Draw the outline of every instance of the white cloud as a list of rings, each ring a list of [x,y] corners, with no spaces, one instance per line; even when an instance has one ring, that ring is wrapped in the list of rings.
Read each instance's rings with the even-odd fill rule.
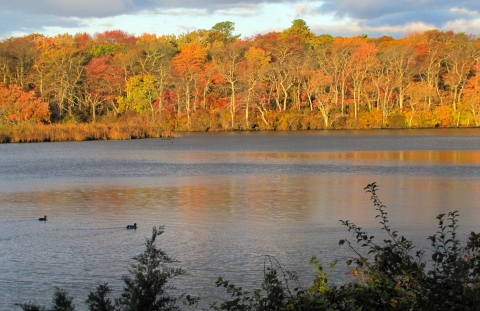
[[[124,13],[135,8],[134,4],[129,0],[84,0],[80,1],[76,0],[17,0],[13,1],[9,0],[0,0],[0,10],[35,15],[50,15],[62,17],[99,17],[112,16]]]
[[[477,20],[456,19],[458,20],[450,21],[446,22],[442,27],[443,30],[454,30],[457,32],[464,32],[467,34],[476,34],[476,35],[480,34],[480,20],[476,19]]]
[[[315,14],[315,8],[310,5],[294,5],[293,8],[295,12],[296,15],[301,18],[307,16],[311,14]]]
[[[469,10],[465,8],[460,8],[454,7],[449,10],[453,13],[458,14],[471,17],[471,18],[475,18],[478,17],[478,11],[474,10]]]
[[[243,9],[231,9],[227,10],[219,10],[215,12],[217,15],[228,16],[247,17],[258,15],[257,11],[253,10]]]
[[[201,29],[209,29],[218,22],[230,20],[235,23],[236,31],[246,37],[271,31],[280,31],[291,26],[291,21],[301,17],[314,32],[346,36],[366,33],[370,36],[388,35],[399,37],[413,31],[421,31],[434,28],[472,33],[479,33],[480,0],[459,0],[455,3],[449,0],[398,0],[394,1],[366,0],[239,0],[72,0],[0,0],[0,37],[5,36],[38,32],[47,34],[86,32],[92,33],[115,29],[119,29],[134,34],[149,32],[159,34],[179,34],[186,31]]]
[[[181,8],[183,9],[175,9],[157,10],[157,13],[162,15],[175,16],[200,16],[209,14],[204,10],[198,9],[185,9]],[[150,15],[153,13],[146,13]]]
[[[387,25],[375,27],[362,25],[359,21],[351,21],[350,23],[342,24],[328,24],[314,25],[309,27],[318,34],[330,34],[333,36],[340,36],[347,37],[366,34],[370,37],[379,37],[384,35],[396,37],[401,37],[406,34],[414,32],[423,32],[423,31],[435,28],[433,25],[420,22],[394,26]]]

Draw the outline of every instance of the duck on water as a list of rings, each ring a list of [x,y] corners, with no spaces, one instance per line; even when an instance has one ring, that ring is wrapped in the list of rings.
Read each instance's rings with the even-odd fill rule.
[[[37,219],[40,221],[47,221],[47,217],[46,215],[42,218]]]
[[[135,229],[136,231],[137,227],[137,225],[135,222],[134,225],[127,225],[127,227],[125,228],[130,229]]]

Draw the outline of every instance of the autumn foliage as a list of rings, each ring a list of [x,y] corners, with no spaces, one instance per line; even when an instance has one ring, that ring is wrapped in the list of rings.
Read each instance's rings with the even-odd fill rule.
[[[34,95],[34,92],[26,92],[22,91],[20,86],[16,85],[11,85],[7,87],[0,87],[0,117],[3,123],[12,123],[14,124],[30,122],[41,123],[49,123],[50,118],[50,114],[47,103],[43,102],[39,98]]]
[[[197,30],[176,36],[145,34],[137,37],[120,30],[107,31],[93,36],[83,33],[75,35],[64,34],[50,37],[37,34],[0,41],[1,120],[3,125],[13,125],[25,122],[87,124],[94,123],[109,124],[116,123],[154,126],[167,131],[289,130],[350,128],[354,129],[385,128],[458,127],[480,126],[480,41],[477,36],[434,30],[410,34],[397,40],[391,37],[370,38],[365,35],[347,38],[313,34],[303,20],[294,20],[291,27],[281,32],[273,32],[242,39],[234,33],[233,22],[222,22],[207,30]]]

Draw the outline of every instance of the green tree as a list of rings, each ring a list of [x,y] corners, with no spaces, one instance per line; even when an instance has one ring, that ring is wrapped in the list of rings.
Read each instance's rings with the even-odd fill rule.
[[[108,286],[108,282],[100,285],[96,288],[96,292],[90,292],[86,301],[87,306],[88,306],[90,311],[116,311],[115,307],[111,300],[106,296],[112,291]]]
[[[219,34],[223,36],[226,41],[233,41],[241,36],[240,34],[236,35],[232,35],[235,29],[235,23],[228,21],[223,21],[225,22],[220,22],[214,25],[211,30],[212,30],[219,33]]]
[[[26,303],[20,304],[18,303],[14,305],[21,307],[20,308],[24,311],[46,311],[45,307],[43,307],[30,303]]]
[[[56,292],[54,293],[53,300],[53,306],[51,310],[52,311],[73,311],[75,310],[75,306],[73,303],[73,297],[68,295],[68,292],[62,289],[58,288],[56,288]]]
[[[73,302],[73,297],[68,295],[68,292],[57,287],[52,300],[53,306],[47,311],[75,311],[75,306]],[[17,303],[15,305],[20,307],[23,311],[46,311],[47,309],[45,307],[37,305],[30,303],[25,303],[21,304]]]
[[[292,21],[292,27],[288,28],[281,32],[280,37],[280,38],[284,40],[289,39],[293,37],[297,37],[303,44],[310,44],[314,42],[312,42],[316,37],[314,33],[312,33],[305,21],[301,19],[296,19]]]
[[[176,288],[167,284],[169,280],[174,277],[183,275],[186,273],[183,269],[170,267],[170,265],[178,261],[170,257],[163,251],[155,246],[156,238],[164,232],[162,227],[157,228],[155,226],[152,231],[152,235],[150,239],[146,238],[146,250],[141,254],[133,258],[137,263],[132,265],[129,271],[132,276],[122,276],[125,283],[123,292],[120,298],[116,300],[116,304],[124,311],[165,311],[182,310],[177,304],[183,299],[183,295],[176,297],[171,295],[170,291]]]

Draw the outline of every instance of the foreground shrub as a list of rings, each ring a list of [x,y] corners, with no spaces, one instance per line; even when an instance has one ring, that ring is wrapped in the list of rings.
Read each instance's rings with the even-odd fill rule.
[[[480,310],[480,235],[472,232],[466,245],[462,247],[457,235],[458,211],[438,215],[439,229],[434,235],[429,237],[434,252],[429,262],[423,261],[424,250],[414,251],[413,243],[390,228],[385,205],[380,200],[377,194],[378,188],[375,182],[365,188],[367,192],[371,194],[371,198],[378,213],[377,217],[388,238],[383,240],[383,245],[376,244],[374,238],[349,221],[341,221],[354,236],[358,245],[368,250],[369,256],[363,256],[346,240],[341,240],[340,244],[347,244],[356,255],[346,263],[355,263],[354,273],[363,277],[364,282],[348,283],[349,288],[356,288],[351,294],[357,301],[361,301],[362,310],[386,310],[390,309],[409,310]],[[432,267],[428,271],[425,267]]]
[[[166,285],[169,279],[187,273],[183,269],[170,267],[170,264],[177,262],[163,251],[155,246],[156,237],[163,233],[162,227],[158,229],[154,227],[152,231],[152,237],[146,240],[146,250],[141,254],[133,258],[137,263],[132,265],[128,272],[131,274],[123,277],[125,284],[123,292],[120,297],[116,302],[121,310],[132,311],[178,310],[182,310],[178,306],[178,302],[184,296],[176,297],[171,295],[170,291],[176,288]]]
[[[349,220],[340,221],[352,234],[354,241],[343,239],[338,244],[348,246],[353,255],[345,261],[354,279],[340,286],[329,283],[328,279],[337,262],[333,261],[327,271],[317,258],[313,257],[310,262],[318,274],[310,288],[300,288],[295,272],[284,271],[273,256],[265,256],[263,280],[259,289],[248,291],[221,278],[217,279],[216,286],[225,290],[229,298],[211,304],[208,309],[216,311],[273,311],[346,310],[480,310],[480,233],[470,232],[464,247],[457,236],[458,220],[458,211],[438,215],[438,231],[428,239],[433,247],[431,261],[424,260],[424,250],[416,250],[412,242],[390,228],[386,206],[379,200],[377,183],[371,183],[366,188],[377,212],[376,216],[386,237],[380,242]],[[121,296],[113,301],[107,297],[110,292],[108,284],[99,285],[88,297],[86,303],[91,311],[111,311],[120,310],[133,311],[182,310],[180,303],[190,306],[196,306],[198,299],[183,295],[172,295],[173,287],[168,285],[169,279],[186,273],[183,269],[170,267],[177,262],[155,245],[156,238],[163,233],[163,228],[153,227],[151,238],[146,240],[146,250],[134,258],[135,262],[129,270],[129,275],[123,277],[125,285]],[[51,310],[75,310],[73,299],[67,292],[57,288]],[[16,304],[25,311],[46,311],[44,307],[28,303]]]
[[[108,282],[100,285],[96,288],[96,292],[90,292],[86,301],[87,306],[88,306],[90,311],[115,311],[116,309],[111,299],[106,296],[112,291],[108,286]]]
[[[438,215],[439,229],[435,235],[429,237],[433,250],[432,261],[423,261],[424,250],[415,251],[413,243],[390,228],[385,205],[380,200],[377,194],[378,186],[373,182],[364,189],[368,192],[378,213],[376,217],[387,236],[382,243],[376,243],[375,238],[350,221],[340,221],[356,239],[355,244],[347,240],[340,240],[339,244],[348,246],[354,255],[346,261],[347,266],[351,266],[351,275],[356,276],[354,280],[339,286],[328,284],[328,278],[336,262],[330,264],[330,269],[327,273],[318,259],[312,258],[311,263],[318,274],[312,286],[308,289],[295,288],[291,290],[289,285],[294,279],[277,265],[270,265],[265,271],[261,288],[250,293],[222,279],[217,280],[217,287],[224,287],[231,298],[220,303],[216,302],[209,307],[213,310],[306,310],[474,310],[480,310],[480,234],[472,232],[469,236],[466,246],[462,247],[457,237],[458,211]]]
[[[107,283],[102,284],[97,287],[95,292],[91,292],[86,300],[86,304],[90,311],[113,311],[117,310],[128,311],[173,311],[182,310],[180,303],[187,305],[194,305],[199,300],[183,294],[176,296],[171,292],[176,289],[167,282],[172,278],[186,274],[184,269],[170,267],[177,261],[169,256],[159,248],[156,247],[156,238],[164,232],[162,227],[157,228],[155,226],[152,230],[152,235],[150,239],[147,238],[145,244],[146,248],[144,252],[133,258],[135,262],[129,270],[129,275],[122,276],[125,284],[120,297],[115,299],[115,303],[107,296],[111,291]],[[73,297],[69,296],[67,292],[61,289],[57,288],[53,298],[53,307],[48,311],[74,311]],[[48,310],[44,307],[29,303],[15,304],[25,311],[43,311]]]
[[[52,300],[52,308],[48,311],[75,311],[75,306],[73,302],[73,297],[68,295],[68,292],[57,287]],[[48,310],[44,307],[29,303],[22,304],[15,304],[18,306],[24,311],[44,311]]]

